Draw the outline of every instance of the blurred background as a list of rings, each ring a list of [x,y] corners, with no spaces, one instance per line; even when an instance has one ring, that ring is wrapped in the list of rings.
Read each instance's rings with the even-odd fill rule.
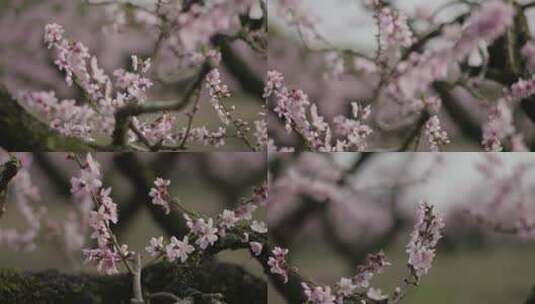
[[[78,103],[84,103],[83,93],[76,86],[68,87],[64,80],[64,73],[59,71],[54,63],[56,54],[43,44],[44,25],[57,22],[65,28],[65,37],[73,41],[80,41],[89,48],[89,52],[97,57],[99,64],[106,74],[111,75],[114,70],[120,68],[130,70],[132,54],[144,59],[152,56],[152,67],[148,77],[155,83],[148,93],[148,101],[168,101],[180,99],[199,67],[185,66],[181,59],[164,47],[156,57],[153,53],[160,32],[153,16],[145,12],[142,8],[153,8],[155,1],[149,0],[118,1],[82,0],[65,1],[61,0],[5,0],[0,2],[0,88],[5,89],[15,98],[28,91],[54,91],[59,99],[78,99]],[[265,71],[266,62],[265,55],[252,49],[243,42],[238,41],[228,46],[224,55],[236,59],[230,63],[225,59],[221,68],[223,82],[228,85],[233,95],[227,102],[236,106],[236,115],[253,125],[253,121],[259,119],[258,112],[262,110],[262,101],[260,97],[262,86],[261,80]],[[200,106],[193,127],[205,126],[214,132],[220,124],[216,113],[209,103],[207,93],[203,89]],[[232,137],[227,140],[227,144],[217,150],[238,151],[247,151],[246,146],[236,138]],[[183,111],[177,115],[177,129],[187,126],[187,117]],[[189,148],[195,151],[212,150],[216,148],[198,144]],[[155,119],[154,115],[145,115],[144,118],[150,121]],[[237,63],[241,69],[236,72]],[[229,72],[230,64],[233,69]],[[99,3],[112,3],[105,5]]]
[[[265,156],[260,153],[144,153],[139,154],[99,153],[93,154],[94,158],[101,163],[104,185],[112,187],[111,197],[118,204],[119,222],[111,227],[121,242],[129,245],[129,249],[144,253],[151,237],[177,235],[182,235],[181,227],[185,224],[183,219],[171,214],[166,216],[160,208],[152,204],[148,194],[155,178],[160,177],[171,180],[170,193],[189,209],[213,217],[221,213],[225,208],[230,209],[238,205],[241,198],[250,196],[253,187],[263,184],[266,179],[266,165]],[[55,269],[68,273],[81,271],[96,272],[95,266],[84,265],[80,248],[69,247],[68,232],[70,214],[75,211],[80,202],[70,196],[70,178],[79,174],[79,169],[75,161],[66,159],[67,153],[21,153],[16,155],[22,160],[24,170],[28,169],[31,184],[39,193],[39,199],[30,200],[27,205],[33,210],[47,209],[46,214],[38,219],[40,227],[33,250],[14,250],[1,241],[0,260],[0,268],[22,271],[38,271],[48,269]],[[17,201],[17,190],[24,181],[20,178],[13,181],[13,186],[9,187],[7,211],[0,220],[0,236],[5,236],[14,229],[23,234],[31,225],[25,221],[23,204]],[[246,249],[229,252],[225,251],[217,255],[218,260],[236,263],[246,268],[249,272],[262,277],[262,269]],[[92,246],[88,235],[82,243],[84,248]],[[265,210],[260,209],[255,214],[260,218],[265,217]],[[4,163],[6,154],[0,154],[0,160]]]
[[[366,105],[372,103],[372,117],[369,124],[375,131],[370,137],[368,151],[395,151],[399,149],[400,143],[410,132],[416,121],[413,116],[400,114],[400,105],[385,98],[376,101],[374,95],[379,80],[378,69],[374,61],[376,54],[378,31],[369,0],[341,0],[323,1],[319,0],[293,1],[272,0],[269,7],[269,26],[268,67],[283,72],[288,88],[301,89],[308,95],[311,102],[317,104],[320,113],[330,122],[337,115],[351,116],[351,102],[359,102]],[[453,91],[456,102],[464,116],[449,110],[444,105],[438,113],[443,126],[448,132],[452,142],[443,148],[447,151],[481,151],[479,129],[488,117],[488,108],[482,100],[481,95],[487,98],[491,103],[502,93],[502,87],[496,89],[496,82],[489,81],[480,83],[477,90],[483,92],[478,98],[463,88],[457,87]],[[385,1],[406,15],[411,29],[417,38],[421,37],[438,28],[439,24],[451,22],[457,17],[470,11],[468,3],[481,3],[487,0],[464,1],[446,0],[429,1],[419,0],[391,0]],[[295,146],[299,139],[286,133],[283,125],[275,115],[270,115],[268,119],[270,135],[278,146]],[[287,6],[289,2],[297,7],[295,15],[312,22],[311,31],[305,21],[301,27],[290,21],[288,9],[279,10],[282,4]],[[528,143],[533,140],[532,123],[523,120],[517,125],[524,130]],[[535,28],[535,10],[527,10],[527,20],[532,32]],[[468,132],[457,117],[467,117],[474,127]],[[449,74],[459,75],[453,67]],[[353,56],[352,52],[363,55],[365,57]],[[433,40],[430,45],[426,50],[433,49]],[[520,0],[516,3],[530,2],[528,0]]]
[[[374,276],[370,285],[390,294],[407,273],[405,248],[415,221],[416,206],[423,200],[433,205],[446,222],[444,237],[440,242],[432,269],[422,280],[420,286],[409,291],[404,303],[418,304],[433,303],[524,303],[535,284],[535,275],[529,266],[535,264],[535,245],[532,230],[516,233],[499,233],[492,227],[519,227],[521,222],[533,227],[535,212],[534,196],[535,192],[535,155],[518,153],[493,154],[473,153],[375,153],[369,154],[347,153],[322,154],[306,153],[286,154],[270,154],[269,164],[271,179],[268,219],[271,234],[276,241],[289,248],[289,263],[297,268],[301,275],[321,285],[334,285],[342,276],[350,277],[356,273],[356,266],[363,263],[367,254],[375,253],[382,249],[392,264],[384,273]],[[274,287],[270,287],[269,303],[287,303]]]

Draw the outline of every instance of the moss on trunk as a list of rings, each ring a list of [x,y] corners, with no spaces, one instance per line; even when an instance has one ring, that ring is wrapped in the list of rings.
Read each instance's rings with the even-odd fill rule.
[[[25,109],[4,90],[0,87],[0,146],[10,151],[28,151],[32,150],[37,151],[87,151],[93,149],[84,143],[74,138],[68,138],[51,129],[45,124],[26,112]]]
[[[144,268],[142,277],[144,293],[167,292],[172,293],[181,298],[193,297],[195,303],[229,303],[262,304],[267,303],[267,289],[266,282],[246,272],[242,267],[228,263],[206,262],[199,266],[182,266],[163,262]],[[104,276],[89,274],[63,274],[53,270],[38,272],[26,272],[22,273],[3,269],[0,273],[0,303],[19,304],[17,303],[50,304],[72,303],[81,304],[90,303],[101,304],[108,303],[112,304],[129,303],[132,296],[132,278],[127,274]],[[210,298],[202,294],[220,293],[223,297],[221,302],[213,302]],[[153,299],[150,304],[167,303],[173,302],[166,299]]]

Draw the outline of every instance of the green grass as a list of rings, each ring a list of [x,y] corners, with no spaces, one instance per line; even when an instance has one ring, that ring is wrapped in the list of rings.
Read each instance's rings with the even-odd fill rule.
[[[422,281],[420,287],[411,289],[407,297],[403,303],[414,304],[484,304],[524,303],[531,289],[535,284],[535,273],[532,268],[535,263],[535,245],[516,245],[507,247],[487,247],[483,249],[471,250],[462,250],[451,252],[439,252],[432,270]],[[334,282],[341,276],[348,276],[355,270],[347,269],[341,258],[323,248],[300,248],[299,252],[304,256],[295,256],[293,263],[298,265],[299,271],[318,282],[325,284]],[[405,272],[406,257],[401,246],[387,250],[387,254],[393,265],[383,274],[376,276],[372,284],[384,291],[392,291],[394,287],[398,285],[401,277]],[[285,303],[276,292],[270,287],[270,303]]]

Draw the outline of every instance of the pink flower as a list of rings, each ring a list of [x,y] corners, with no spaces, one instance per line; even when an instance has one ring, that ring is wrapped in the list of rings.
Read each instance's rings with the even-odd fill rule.
[[[370,288],[368,289],[366,296],[370,299],[376,301],[382,301],[388,298],[386,295],[384,295],[380,289]]]
[[[94,160],[89,152],[86,157],[86,162],[84,167],[81,171],[79,177],[75,177],[71,178],[71,193],[75,193],[82,192],[88,194],[99,189],[102,185],[102,181],[100,179],[101,175],[100,170],[100,165]]]
[[[263,222],[261,222],[254,220],[250,226],[251,229],[256,232],[259,233],[264,234],[262,233],[267,233],[268,230],[266,224]]]
[[[111,236],[109,232],[108,227],[103,215],[99,212],[91,211],[89,214],[89,224],[93,231],[91,235],[91,239],[96,239],[99,247],[102,248],[107,246],[110,240]]]
[[[166,254],[168,259],[172,262],[179,258],[183,264],[188,258],[190,254],[194,252],[194,247],[189,244],[188,236],[185,236],[181,242],[176,237],[172,236],[170,242],[166,247]]]
[[[413,34],[408,25],[407,20],[408,19],[406,15],[399,11],[392,10],[390,7],[383,7],[379,12],[377,17],[379,22],[379,28],[381,33],[381,37],[387,46],[395,46],[400,45],[404,47],[409,47],[413,43],[414,39]]]
[[[503,149],[502,140],[515,133],[515,128],[513,124],[513,114],[506,100],[502,98],[503,99],[498,100],[495,106],[491,108],[488,120],[483,127],[483,136],[482,145],[486,151],[500,151]]]
[[[163,236],[159,236],[161,237],[155,238],[156,237],[151,238],[149,245],[150,246],[145,247],[145,250],[152,256],[156,256],[162,253],[164,249],[163,240]]]
[[[198,244],[203,250],[212,245],[218,240],[218,236],[217,235],[218,229],[214,227],[213,226],[213,222],[212,218],[209,218],[207,222],[205,223],[203,219],[199,220],[200,225],[199,234],[198,233],[199,238],[196,240],[196,244]]]
[[[45,26],[44,41],[48,48],[51,48],[53,45],[58,43],[63,40],[64,28],[63,30],[62,26],[55,23],[51,24],[48,24]]]
[[[511,86],[511,90],[510,97],[513,101],[519,101],[532,95],[535,94],[535,77],[534,75],[531,79],[525,80],[521,78],[515,83]]]
[[[415,275],[419,278],[426,274],[431,268],[433,260],[435,255],[434,250],[423,247],[415,247],[409,249],[409,258],[408,262],[413,268],[415,272]]]
[[[407,247],[406,251],[409,255],[409,259],[408,263],[411,270],[416,279],[418,280],[430,270],[434,256],[434,249],[442,235],[441,232],[444,226],[442,219],[433,213],[433,208],[425,202],[422,202],[419,206],[417,214],[417,221],[411,234],[411,239]]]
[[[100,200],[99,200],[101,205],[98,210],[98,213],[102,216],[103,220],[107,221],[111,221],[113,223],[117,223],[118,221],[117,206],[109,196],[111,192],[111,188],[110,187],[106,189],[101,189],[100,196],[99,195]]]
[[[438,116],[434,115],[426,122],[424,131],[427,138],[432,151],[438,151],[440,147],[449,143],[450,143],[449,137],[447,132],[442,129]]]
[[[357,274],[352,278],[357,287],[362,288],[367,288],[369,285],[369,280],[377,273],[382,273],[386,267],[391,265],[391,263],[387,261],[383,251],[380,251],[376,254],[368,254],[365,265],[359,265],[357,268]]]
[[[307,284],[303,282],[301,284],[308,301],[314,304],[334,304],[335,298],[331,293],[331,288],[328,286],[323,287],[319,286],[313,287],[315,288],[310,288]]]
[[[272,251],[273,256],[270,256],[268,259],[267,265],[270,266],[270,272],[274,274],[280,275],[282,278],[284,283],[288,283],[288,265],[286,260],[286,256],[288,253],[288,249],[284,249],[280,247],[275,247]]]
[[[120,261],[120,257],[118,253],[108,248],[101,249],[96,249],[82,250],[85,257],[85,262],[97,263],[97,270],[102,273],[105,273],[109,275],[118,273],[117,262]]]
[[[101,251],[101,256],[99,261],[97,265],[97,269],[99,272],[103,272],[109,275],[118,273],[117,264],[118,261],[120,261],[120,257],[118,253],[109,249],[105,249]]]
[[[152,202],[154,205],[161,206],[166,215],[170,213],[170,208],[169,204],[167,200],[169,195],[168,190],[168,186],[170,185],[170,181],[159,177],[154,181],[155,189],[154,187],[150,189],[149,196],[152,197]]]
[[[207,222],[203,218],[199,218],[193,221],[187,214],[184,214],[184,218],[185,218],[187,222],[187,226],[189,227],[191,232],[198,237],[195,243],[200,246],[201,249],[206,249],[209,245],[213,245],[218,239],[217,233],[218,229],[214,227],[213,218],[208,218]]]
[[[266,84],[264,88],[263,98],[268,98],[274,94],[274,92],[278,91],[282,89],[284,85],[284,79],[283,74],[275,70],[271,70],[267,72],[267,77]]]
[[[252,219],[252,215],[257,208],[258,207],[254,204],[249,203],[247,204],[243,204],[238,207],[235,211],[237,217],[244,220],[250,220]]]
[[[239,218],[236,216],[234,211],[225,209],[220,216],[220,221],[221,219],[220,225],[225,229],[229,229],[233,228],[235,224],[239,221]]]
[[[222,103],[224,98],[227,98],[231,96],[230,92],[228,88],[225,84],[222,84],[221,77],[220,73],[218,69],[213,69],[207,74],[206,79],[206,85],[210,98],[210,102],[215,110],[219,118],[223,124],[228,125],[230,121],[229,114],[225,108]]]
[[[526,59],[527,63],[530,68],[534,68],[535,66],[535,43],[532,41],[528,41],[522,48],[521,52],[525,59]]]
[[[250,242],[249,244],[251,251],[255,256],[259,256],[261,254],[263,249],[263,245],[261,243],[257,242]]]
[[[352,279],[342,277],[338,283],[338,287],[337,294],[347,297],[353,294],[354,290],[358,287],[354,284]]]

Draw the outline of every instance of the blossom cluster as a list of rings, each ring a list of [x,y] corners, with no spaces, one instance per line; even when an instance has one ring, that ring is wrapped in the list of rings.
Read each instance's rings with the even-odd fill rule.
[[[303,139],[308,149],[326,152],[335,151],[363,151],[367,146],[367,140],[373,130],[364,122],[369,118],[371,111],[369,106],[363,107],[357,103],[352,103],[352,118],[347,118],[343,116],[338,116],[334,118],[333,123],[335,127],[333,133],[329,124],[325,121],[324,117],[319,114],[317,105],[311,102],[306,94],[301,90],[287,88],[284,84],[284,78],[280,72],[272,70],[268,71],[266,83],[264,90],[264,98],[269,99],[271,96],[274,101],[273,112],[284,122],[287,132],[293,131]],[[269,145],[275,149],[273,144]]]
[[[196,252],[200,255],[211,247],[214,247],[218,241],[222,241],[230,234],[237,236],[242,243],[246,244],[254,256],[258,256],[262,253],[264,245],[260,242],[255,235],[262,235],[267,233],[267,227],[265,223],[253,219],[253,214],[256,209],[263,204],[267,197],[265,187],[257,187],[251,198],[242,202],[236,209],[232,210],[226,209],[220,214],[216,218],[200,216],[191,212],[184,212],[183,216],[189,231],[181,240],[172,235],[169,242],[165,242],[163,236],[151,238],[149,245],[145,249],[151,256],[164,258],[172,263],[179,259],[181,263],[186,262],[192,254]],[[167,189],[171,182],[158,177],[155,182],[156,188],[151,189],[150,196],[153,197],[153,204],[160,206],[167,213],[175,207],[179,210],[184,210],[175,199],[171,198]]]
[[[276,275],[281,276],[283,282],[286,283],[288,282],[288,277],[289,267],[287,262],[286,257],[288,253],[288,249],[285,249],[280,247],[276,247],[272,250],[272,254],[269,258],[267,263],[270,268],[270,272]]]
[[[137,56],[132,56],[133,68],[136,72],[130,72],[120,69],[114,71],[114,81],[99,67],[96,56],[91,56],[88,49],[83,43],[69,41],[63,35],[65,30],[59,25],[54,23],[45,25],[44,42],[48,48],[54,48],[57,53],[57,58],[54,62],[60,70],[65,73],[65,80],[69,86],[76,84],[85,94],[87,99],[83,101],[69,100],[59,101],[54,92],[36,92],[23,94],[21,101],[24,105],[44,116],[50,123],[50,127],[67,136],[78,137],[87,141],[94,141],[96,134],[101,133],[111,135],[115,126],[114,112],[118,109],[128,104],[143,104],[146,100],[146,93],[153,84],[151,80],[145,76],[150,67],[150,58],[145,61],[139,60]]]
[[[117,206],[110,196],[111,192],[111,188],[104,188],[101,178],[100,164],[88,153],[84,162],[77,159],[81,168],[79,176],[71,178],[71,192],[77,199],[81,199],[91,200],[93,203],[89,212],[89,225],[92,230],[91,237],[97,241],[97,248],[84,249],[83,253],[85,257],[85,261],[96,264],[99,272],[110,274],[118,273],[117,265],[123,260],[131,259],[136,253],[128,250],[127,244],[119,245],[117,239],[111,230],[111,223],[116,224],[118,221],[118,213]]]
[[[428,120],[425,125],[425,133],[427,137],[430,146],[433,151],[438,151],[440,147],[449,143],[450,141],[447,132],[442,129],[439,118],[435,115]]]
[[[521,161],[510,167],[499,157],[495,154],[490,153],[484,155],[476,163],[474,167],[484,180],[486,188],[491,190],[480,198],[482,204],[465,208],[465,212],[474,222],[488,231],[507,234],[515,236],[521,239],[533,239],[535,235],[535,212],[529,203],[529,194],[531,185],[530,181],[534,166],[530,161]]]
[[[407,16],[400,11],[394,10],[390,7],[384,6],[379,8],[382,5],[378,5],[379,11],[377,15],[379,29],[380,31],[379,35],[380,35],[387,47],[398,46],[409,47],[413,43],[414,39],[413,34],[407,22],[408,20]]]
[[[291,136],[285,136],[275,128],[268,146],[279,151],[290,151],[304,142],[304,149],[318,151],[360,150],[368,149],[370,129],[362,127],[353,140],[359,143],[350,147],[339,147],[336,137],[343,135],[330,133],[329,123],[345,106],[347,94],[364,96],[365,104],[373,106],[373,121],[364,123],[360,119],[360,125],[373,126],[375,139],[385,136],[387,140],[414,128],[418,130],[405,139],[396,138],[401,144],[400,150],[407,150],[413,142],[420,143],[420,137],[426,137],[429,148],[435,151],[452,142],[448,128],[457,126],[486,151],[510,150],[527,151],[529,138],[515,121],[524,117],[508,115],[515,111],[519,101],[523,101],[522,109],[532,121],[532,112],[527,105],[528,99],[534,95],[535,87],[531,74],[534,53],[533,40],[509,36],[514,32],[527,33],[521,24],[514,24],[514,17],[526,15],[528,7],[512,5],[506,1],[492,0],[471,5],[470,9],[448,22],[438,22],[447,6],[431,10],[419,5],[415,16],[405,14],[400,8],[384,1],[373,0],[364,2],[364,11],[372,12],[377,28],[377,46],[375,59],[367,50],[353,50],[323,36],[312,25],[308,26],[314,35],[302,38],[303,48],[312,57],[306,61],[315,64],[314,58],[318,57],[319,67],[326,75],[336,76],[326,93],[317,89],[298,90],[286,88],[282,74],[274,71],[268,72],[264,97],[273,97],[275,104],[271,107]],[[295,10],[311,17],[315,13],[297,1],[278,1],[279,17],[285,18]],[[505,67],[509,72],[501,75],[498,71],[505,69],[492,56],[500,56],[497,46],[513,40],[515,50],[503,50],[509,57]],[[496,101],[490,100],[485,91],[489,86],[504,87],[505,94]],[[312,103],[307,94],[325,95],[325,103]],[[474,110],[489,111],[488,120],[481,122],[478,115],[471,115]],[[281,70],[284,60],[290,60],[292,56],[274,55],[273,66],[278,69],[276,59],[280,58]],[[298,34],[303,35],[299,30],[307,27],[305,22],[287,20],[290,26],[298,25]],[[277,148],[278,140],[285,145],[292,143],[291,147]],[[318,109],[325,111],[326,117],[317,115]],[[448,117],[447,123],[440,121],[438,117]],[[441,109],[442,99],[449,104]],[[457,94],[458,89],[464,91],[465,95]],[[363,88],[355,93],[354,86]],[[316,67],[306,68],[313,72]]]
[[[417,221],[411,234],[411,239],[407,247],[407,252],[409,256],[408,264],[414,277],[418,280],[430,270],[435,254],[435,249],[441,237],[441,232],[444,227],[444,223],[441,217],[437,216],[433,211],[433,207],[423,201],[418,208],[417,217]]]
[[[68,99],[59,101],[53,91],[29,92],[21,94],[20,103],[34,111],[45,119],[51,128],[66,136],[75,137],[91,142],[102,135],[115,136],[114,131],[122,126],[116,126],[116,113],[131,105],[142,106],[153,102],[147,102],[147,93],[154,83],[148,76],[151,65],[151,59],[142,60],[135,55],[131,56],[132,65],[130,71],[120,68],[112,72],[113,77],[108,76],[98,64],[97,58],[91,55],[87,47],[80,42],[72,42],[65,38],[63,27],[54,23],[45,26],[44,41],[46,46],[55,50],[57,54],[56,66],[65,73],[65,80],[70,87],[74,84],[86,95],[83,100]],[[194,104],[192,111],[187,113],[188,125],[176,131],[177,115],[166,112],[164,107],[152,121],[141,119],[140,115],[132,115],[131,122],[127,125],[128,145],[133,148],[154,150],[163,149],[175,150],[184,149],[186,145],[197,143],[219,147],[225,144],[225,139],[232,135],[227,133],[227,126],[231,121],[238,135],[252,150],[263,150],[267,142],[267,128],[261,111],[258,119],[255,123],[254,135],[257,142],[253,143],[248,139],[250,129],[247,121],[231,116],[231,112],[235,110],[235,106],[225,106],[222,101],[230,96],[230,90],[222,81],[220,71],[214,67],[198,85],[205,82],[210,101],[222,123],[216,130],[209,130],[206,126],[192,127],[193,119],[199,108],[198,99]],[[216,65],[221,59],[221,53],[212,49],[205,52],[204,60]],[[200,88],[192,94],[200,98]],[[218,5],[227,7],[227,3],[219,3]],[[200,6],[193,3],[194,7]]]
[[[334,287],[317,285],[307,282],[301,282],[301,286],[306,297],[306,303],[317,304],[326,304],[345,303],[345,300],[358,300],[364,303],[368,301],[383,301],[388,300],[389,296],[385,294],[379,289],[370,286],[370,280],[375,274],[382,273],[386,267],[392,265],[387,260],[384,254],[381,250],[378,254],[371,254],[367,257],[366,264],[357,267],[357,272],[352,278],[342,277]],[[438,244],[444,224],[441,218],[433,212],[433,207],[422,201],[418,209],[417,222],[411,235],[411,239],[406,249],[409,255],[408,264],[411,274],[417,281],[430,270],[435,253],[434,249]],[[288,266],[285,258],[288,253],[287,249],[276,248],[269,260],[272,274],[282,275],[285,283],[288,279]],[[403,291],[402,287],[397,287],[393,294],[392,300],[399,299]]]

